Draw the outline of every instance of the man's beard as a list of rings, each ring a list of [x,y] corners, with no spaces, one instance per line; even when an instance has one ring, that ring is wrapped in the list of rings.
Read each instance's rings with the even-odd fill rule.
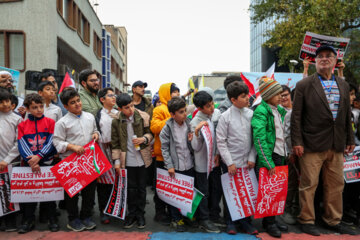
[[[97,94],[98,93],[98,89],[95,89],[91,87],[88,85],[87,84],[87,89],[92,93]]]
[[[13,94],[14,93],[14,89],[11,85],[10,87],[8,86],[4,87],[0,87],[1,88],[6,90],[10,93]]]

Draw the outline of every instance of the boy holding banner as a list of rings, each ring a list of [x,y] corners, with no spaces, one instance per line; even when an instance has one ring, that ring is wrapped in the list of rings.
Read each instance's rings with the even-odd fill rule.
[[[175,176],[175,172],[189,176],[194,177],[194,162],[193,151],[191,146],[192,134],[190,126],[190,121],[187,117],[186,110],[186,103],[181,97],[173,97],[168,103],[168,107],[171,117],[163,128],[160,134],[161,145],[161,149],[164,160],[164,164],[170,176],[174,178]],[[169,205],[169,209],[172,220],[172,224],[178,232],[182,232],[186,231],[184,224],[183,218],[178,208]]]
[[[212,96],[204,91],[200,91],[195,94],[193,99],[194,105],[200,110],[191,121],[191,131],[195,133],[195,135],[192,139],[191,144],[194,151],[194,155],[195,159],[194,163],[195,167],[195,185],[198,190],[204,194],[204,197],[200,203],[197,212],[197,217],[199,221],[199,227],[208,232],[220,233],[220,229],[210,220],[208,203],[209,193],[209,183],[208,176],[212,169],[209,169],[208,159],[210,155],[214,156],[216,144],[215,138],[214,125],[212,121],[212,116],[214,112],[214,104]],[[203,126],[209,126],[212,142],[208,143],[212,145],[213,152],[208,154],[207,145],[203,136],[200,131]],[[214,165],[219,165],[216,162]],[[217,155],[217,162],[219,158]],[[213,164],[211,161],[210,164]]]
[[[146,168],[150,166],[152,161],[150,144],[153,137],[150,128],[150,116],[145,112],[135,109],[132,99],[128,94],[124,93],[118,96],[116,100],[117,105],[120,112],[118,119],[113,120],[111,130],[112,159],[115,161],[114,165],[117,174],[120,174],[120,168],[127,168],[128,186],[127,197],[128,211],[129,211],[124,224],[124,228],[129,229],[137,222],[137,227],[141,229],[145,228],[146,223],[145,222],[146,188]]]
[[[87,112],[82,111],[82,103],[78,93],[74,88],[69,88],[62,91],[60,98],[64,106],[69,112],[55,124],[54,145],[60,154],[60,158],[64,159],[71,155],[74,152],[80,155],[85,152],[83,146],[87,144],[92,140],[98,141],[99,137],[99,133],[97,129],[94,116]],[[67,228],[74,231],[82,231],[86,229],[89,230],[94,229],[96,225],[91,218],[95,199],[96,180],[81,190],[82,204],[79,217],[78,204],[79,193],[71,198],[66,192],[65,197],[65,201],[68,214],[68,221]]]
[[[236,173],[238,168],[254,168],[256,159],[256,153],[252,139],[252,135],[251,120],[254,112],[248,108],[249,102],[249,95],[248,97],[249,90],[246,84],[239,81],[235,81],[228,85],[226,89],[228,97],[232,104],[230,108],[224,112],[220,118],[216,131],[217,142],[217,146],[223,160],[227,167],[227,172],[233,177]],[[258,232],[252,225],[250,221],[250,217],[238,220],[244,231],[250,234],[257,234]],[[227,225],[227,233],[232,234],[236,234],[236,229],[230,215],[228,206],[225,206],[225,214]]]
[[[11,110],[11,93],[5,90],[0,88],[0,143],[0,172],[6,169],[9,164],[16,158],[17,158],[19,154],[17,146],[17,128],[18,124],[22,121],[22,118]],[[16,213],[12,213],[5,216],[0,217],[0,226],[3,221],[5,224],[5,231],[9,232],[17,230],[16,223]]]
[[[253,117],[251,121],[251,125],[253,130],[253,140],[258,156],[257,167],[259,168],[266,167],[269,171],[269,176],[276,175],[275,166],[281,166],[285,165],[285,160],[286,152],[285,148],[284,129],[283,123],[286,112],[283,108],[279,106],[281,98],[280,95],[283,91],[281,85],[276,81],[266,77],[262,77],[259,82],[259,91],[263,101],[258,105],[253,114]],[[268,234],[274,237],[281,237],[281,231],[287,231],[288,227],[275,220],[275,216],[264,217],[262,223]]]
[[[18,126],[18,146],[19,152],[22,158],[22,166],[30,166],[34,173],[40,173],[41,169],[40,166],[46,166],[53,161],[53,156],[57,153],[52,141],[54,132],[55,122],[53,119],[44,116],[44,107],[43,98],[39,95],[34,93],[26,96],[24,100],[24,105],[28,114],[28,119],[22,122]],[[26,233],[34,229],[35,213],[37,202],[31,202],[29,203],[21,203],[20,206],[23,212],[23,217],[22,224],[17,233]],[[56,201],[40,202],[40,208],[46,211],[49,222],[49,230],[55,232],[59,230],[59,225],[57,224],[56,213]]]

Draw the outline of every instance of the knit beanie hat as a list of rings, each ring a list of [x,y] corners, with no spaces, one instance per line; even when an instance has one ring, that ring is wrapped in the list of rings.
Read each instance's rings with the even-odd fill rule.
[[[170,94],[176,91],[180,92],[180,90],[176,85],[174,82],[172,85],[171,83]]]
[[[282,86],[276,81],[272,79],[266,77],[262,77],[259,81],[259,91],[263,100],[266,101],[270,99],[283,91],[282,88]]]

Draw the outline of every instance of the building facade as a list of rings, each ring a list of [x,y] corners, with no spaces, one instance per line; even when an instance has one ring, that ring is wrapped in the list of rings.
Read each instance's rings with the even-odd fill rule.
[[[88,0],[38,0],[34,1],[24,0],[12,0],[0,1],[0,6],[1,10],[0,19],[0,66],[11,68],[20,71],[20,78],[18,87],[18,91],[22,97],[29,90],[35,90],[38,83],[38,76],[40,72],[49,71],[53,71],[57,76],[58,81],[60,84],[66,71],[74,72],[74,80],[78,85],[78,73],[82,70],[88,68],[97,70],[100,74],[104,72],[102,67],[104,40],[102,37],[104,27],[92,7]],[[119,75],[114,74],[105,80],[113,87],[123,92],[125,78],[121,79]],[[116,63],[120,66],[123,60],[112,44],[110,45],[110,53]]]

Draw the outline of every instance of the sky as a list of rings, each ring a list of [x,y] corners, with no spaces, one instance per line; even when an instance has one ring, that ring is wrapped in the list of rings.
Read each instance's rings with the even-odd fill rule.
[[[250,71],[250,33],[249,0],[112,0],[92,0],[91,3],[98,2],[97,13],[102,23],[126,27],[128,34],[128,83],[132,84],[137,80],[148,82],[148,89],[152,90],[153,94],[158,90],[162,83],[173,82],[177,84],[182,93],[186,93],[189,78],[194,75],[203,74],[209,74],[215,71]]]

